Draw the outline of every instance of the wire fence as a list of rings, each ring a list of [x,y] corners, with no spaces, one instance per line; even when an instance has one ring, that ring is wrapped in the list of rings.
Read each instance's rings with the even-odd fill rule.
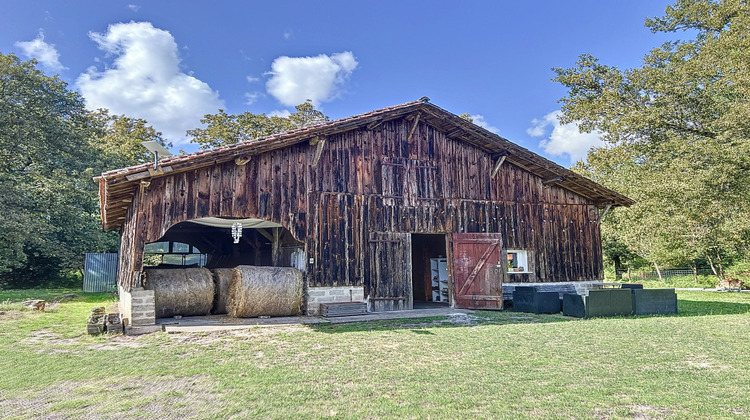
[[[631,270],[629,274],[627,270],[617,270],[618,274],[623,278],[637,279],[642,280],[657,279],[659,278],[658,273],[654,270],[649,271],[641,270]],[[681,276],[693,276],[694,274],[693,269],[689,268],[681,268],[675,269],[661,270],[662,278],[676,277]],[[697,276],[710,276],[714,275],[711,269],[697,269]]]

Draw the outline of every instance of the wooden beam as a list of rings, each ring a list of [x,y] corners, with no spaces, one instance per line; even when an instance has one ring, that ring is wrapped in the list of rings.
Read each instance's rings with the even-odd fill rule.
[[[234,161],[237,166],[241,166],[245,165],[251,160],[251,156],[249,155],[243,155],[238,157],[237,156]]]
[[[492,172],[491,177],[495,177],[499,171],[507,156],[508,155],[501,155],[497,160],[494,167]]]
[[[144,172],[140,172],[128,175],[125,177],[127,181],[131,181],[146,178],[152,175],[147,171],[142,171]]]
[[[407,143],[411,143],[413,138],[414,133],[419,123],[421,113],[417,113],[410,131],[407,137],[406,141]]]
[[[256,231],[270,241],[273,242],[274,239],[272,235],[270,234],[262,228],[257,228]]]
[[[464,132],[464,130],[459,128],[447,133],[446,136],[450,138],[454,137],[455,136]]]
[[[317,165],[319,161],[326,142],[326,138],[324,137],[319,139],[316,143],[317,144],[312,163],[312,166],[317,166]]]
[[[607,204],[603,211],[602,211],[598,214],[596,222],[599,223],[602,221],[612,207],[612,204]]]
[[[558,176],[542,181],[543,186],[544,185],[547,185],[559,182],[564,180],[565,178],[562,176]]]
[[[366,128],[369,130],[372,130],[381,125],[385,121],[381,119],[381,120],[374,121],[368,124],[367,124]]]

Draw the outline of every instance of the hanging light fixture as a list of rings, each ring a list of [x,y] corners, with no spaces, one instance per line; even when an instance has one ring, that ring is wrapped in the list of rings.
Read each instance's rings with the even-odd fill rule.
[[[234,241],[235,244],[239,243],[239,241],[242,236],[242,223],[236,222],[232,224],[231,231],[232,237]]]

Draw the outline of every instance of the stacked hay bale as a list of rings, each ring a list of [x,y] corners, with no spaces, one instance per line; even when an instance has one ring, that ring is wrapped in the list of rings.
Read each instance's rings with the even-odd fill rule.
[[[214,281],[210,270],[203,268],[169,269],[148,268],[144,270],[145,275],[144,288],[150,290],[154,290],[155,308],[155,318],[171,317],[177,315],[186,316],[209,315],[214,303]]]
[[[302,273],[294,268],[278,267],[239,266],[234,269],[230,286],[227,307],[227,313],[233,317],[284,316],[300,315],[303,302],[303,284]]]

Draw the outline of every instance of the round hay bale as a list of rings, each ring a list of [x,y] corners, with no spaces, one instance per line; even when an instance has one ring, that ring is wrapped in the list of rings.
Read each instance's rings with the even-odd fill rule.
[[[230,286],[234,272],[234,268],[217,268],[211,270],[213,274],[213,278],[215,283],[215,292],[214,305],[212,311],[213,314],[227,314],[227,305],[229,294]]]
[[[213,305],[215,285],[210,270],[203,268],[189,268],[185,269],[144,269],[145,274],[144,289],[154,290],[155,306],[155,318],[171,317],[176,315],[187,316],[209,315]]]
[[[239,266],[235,268],[231,283],[227,311],[231,317],[285,316],[300,315],[303,302],[303,277],[301,271],[294,268],[278,267]]]

